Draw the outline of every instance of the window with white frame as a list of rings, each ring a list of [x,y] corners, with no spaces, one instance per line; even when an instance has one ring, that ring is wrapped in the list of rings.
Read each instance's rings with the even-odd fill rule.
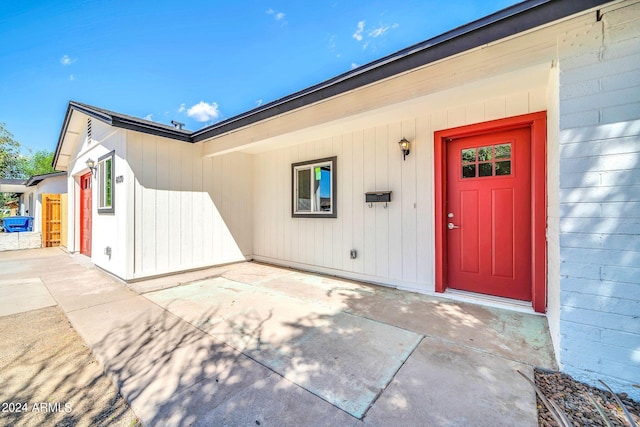
[[[114,178],[113,180],[114,172],[114,153],[113,151],[103,156],[98,159],[97,171],[98,177],[98,213],[114,213]]]
[[[336,199],[336,157],[327,158],[292,164],[292,217],[337,218]]]

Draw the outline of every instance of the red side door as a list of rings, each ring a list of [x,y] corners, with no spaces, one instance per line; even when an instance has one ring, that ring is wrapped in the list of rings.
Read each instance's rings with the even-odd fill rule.
[[[531,142],[530,129],[526,128],[462,138],[447,143],[447,267],[448,286],[456,289],[522,300],[531,300]]]
[[[92,218],[92,190],[91,188],[92,176],[90,172],[80,177],[80,253],[90,257],[91,253]]]

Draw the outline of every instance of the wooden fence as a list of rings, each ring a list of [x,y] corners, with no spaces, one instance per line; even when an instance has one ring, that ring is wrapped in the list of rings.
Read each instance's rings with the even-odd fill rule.
[[[50,247],[59,246],[61,243],[62,228],[63,224],[61,217],[61,194],[42,194],[42,247]]]

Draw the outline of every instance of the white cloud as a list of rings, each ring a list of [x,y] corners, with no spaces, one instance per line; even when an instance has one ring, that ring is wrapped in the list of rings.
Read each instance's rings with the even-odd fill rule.
[[[265,14],[272,15],[276,21],[283,21],[286,15],[282,12],[277,12],[271,8],[270,8],[264,12],[267,13]]]
[[[357,29],[355,33],[351,36],[358,41],[362,41],[363,37],[362,34],[364,30],[365,21],[359,21],[357,25]]]
[[[153,121],[153,115],[151,114],[149,114],[145,116],[144,119],[149,121]]]
[[[369,32],[368,35],[375,38],[376,37],[378,37],[385,34],[384,33],[391,27],[381,25],[381,26]]]
[[[375,28],[372,29],[365,32],[365,21],[359,21],[357,25],[357,30],[353,33],[352,37],[357,41],[362,43],[362,49],[365,50],[370,46],[375,50],[376,48],[376,43],[374,39],[383,36],[391,29],[395,29],[399,27],[398,23],[390,24],[381,24]]]
[[[77,59],[69,57],[69,56],[65,54],[61,57],[60,62],[63,65],[70,65],[75,62],[76,62]]]
[[[262,105],[263,104],[263,100],[261,99],[260,99],[256,101],[256,105],[257,107]]]
[[[358,67],[359,66],[358,64],[353,62],[352,64],[351,62],[351,68],[352,70]]]
[[[185,111],[186,110],[186,106],[185,103],[182,103],[179,108],[178,111],[179,113],[180,111],[180,113]]]
[[[69,77],[70,82],[71,81],[74,81],[76,79],[74,75],[75,74],[71,74]]]
[[[218,106],[218,104],[214,102],[210,104],[202,101],[194,105],[187,110],[187,115],[192,118],[200,122],[204,122],[216,119],[220,116],[220,112]]]

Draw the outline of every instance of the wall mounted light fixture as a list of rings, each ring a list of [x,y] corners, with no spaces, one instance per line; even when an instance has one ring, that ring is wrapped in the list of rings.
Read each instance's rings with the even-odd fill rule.
[[[95,161],[90,158],[89,157],[86,161],[86,164],[87,166],[90,170],[93,176],[95,177],[96,170]]]
[[[410,153],[410,143],[407,139],[403,137],[398,143],[403,153],[403,160],[406,160],[406,156]]]

